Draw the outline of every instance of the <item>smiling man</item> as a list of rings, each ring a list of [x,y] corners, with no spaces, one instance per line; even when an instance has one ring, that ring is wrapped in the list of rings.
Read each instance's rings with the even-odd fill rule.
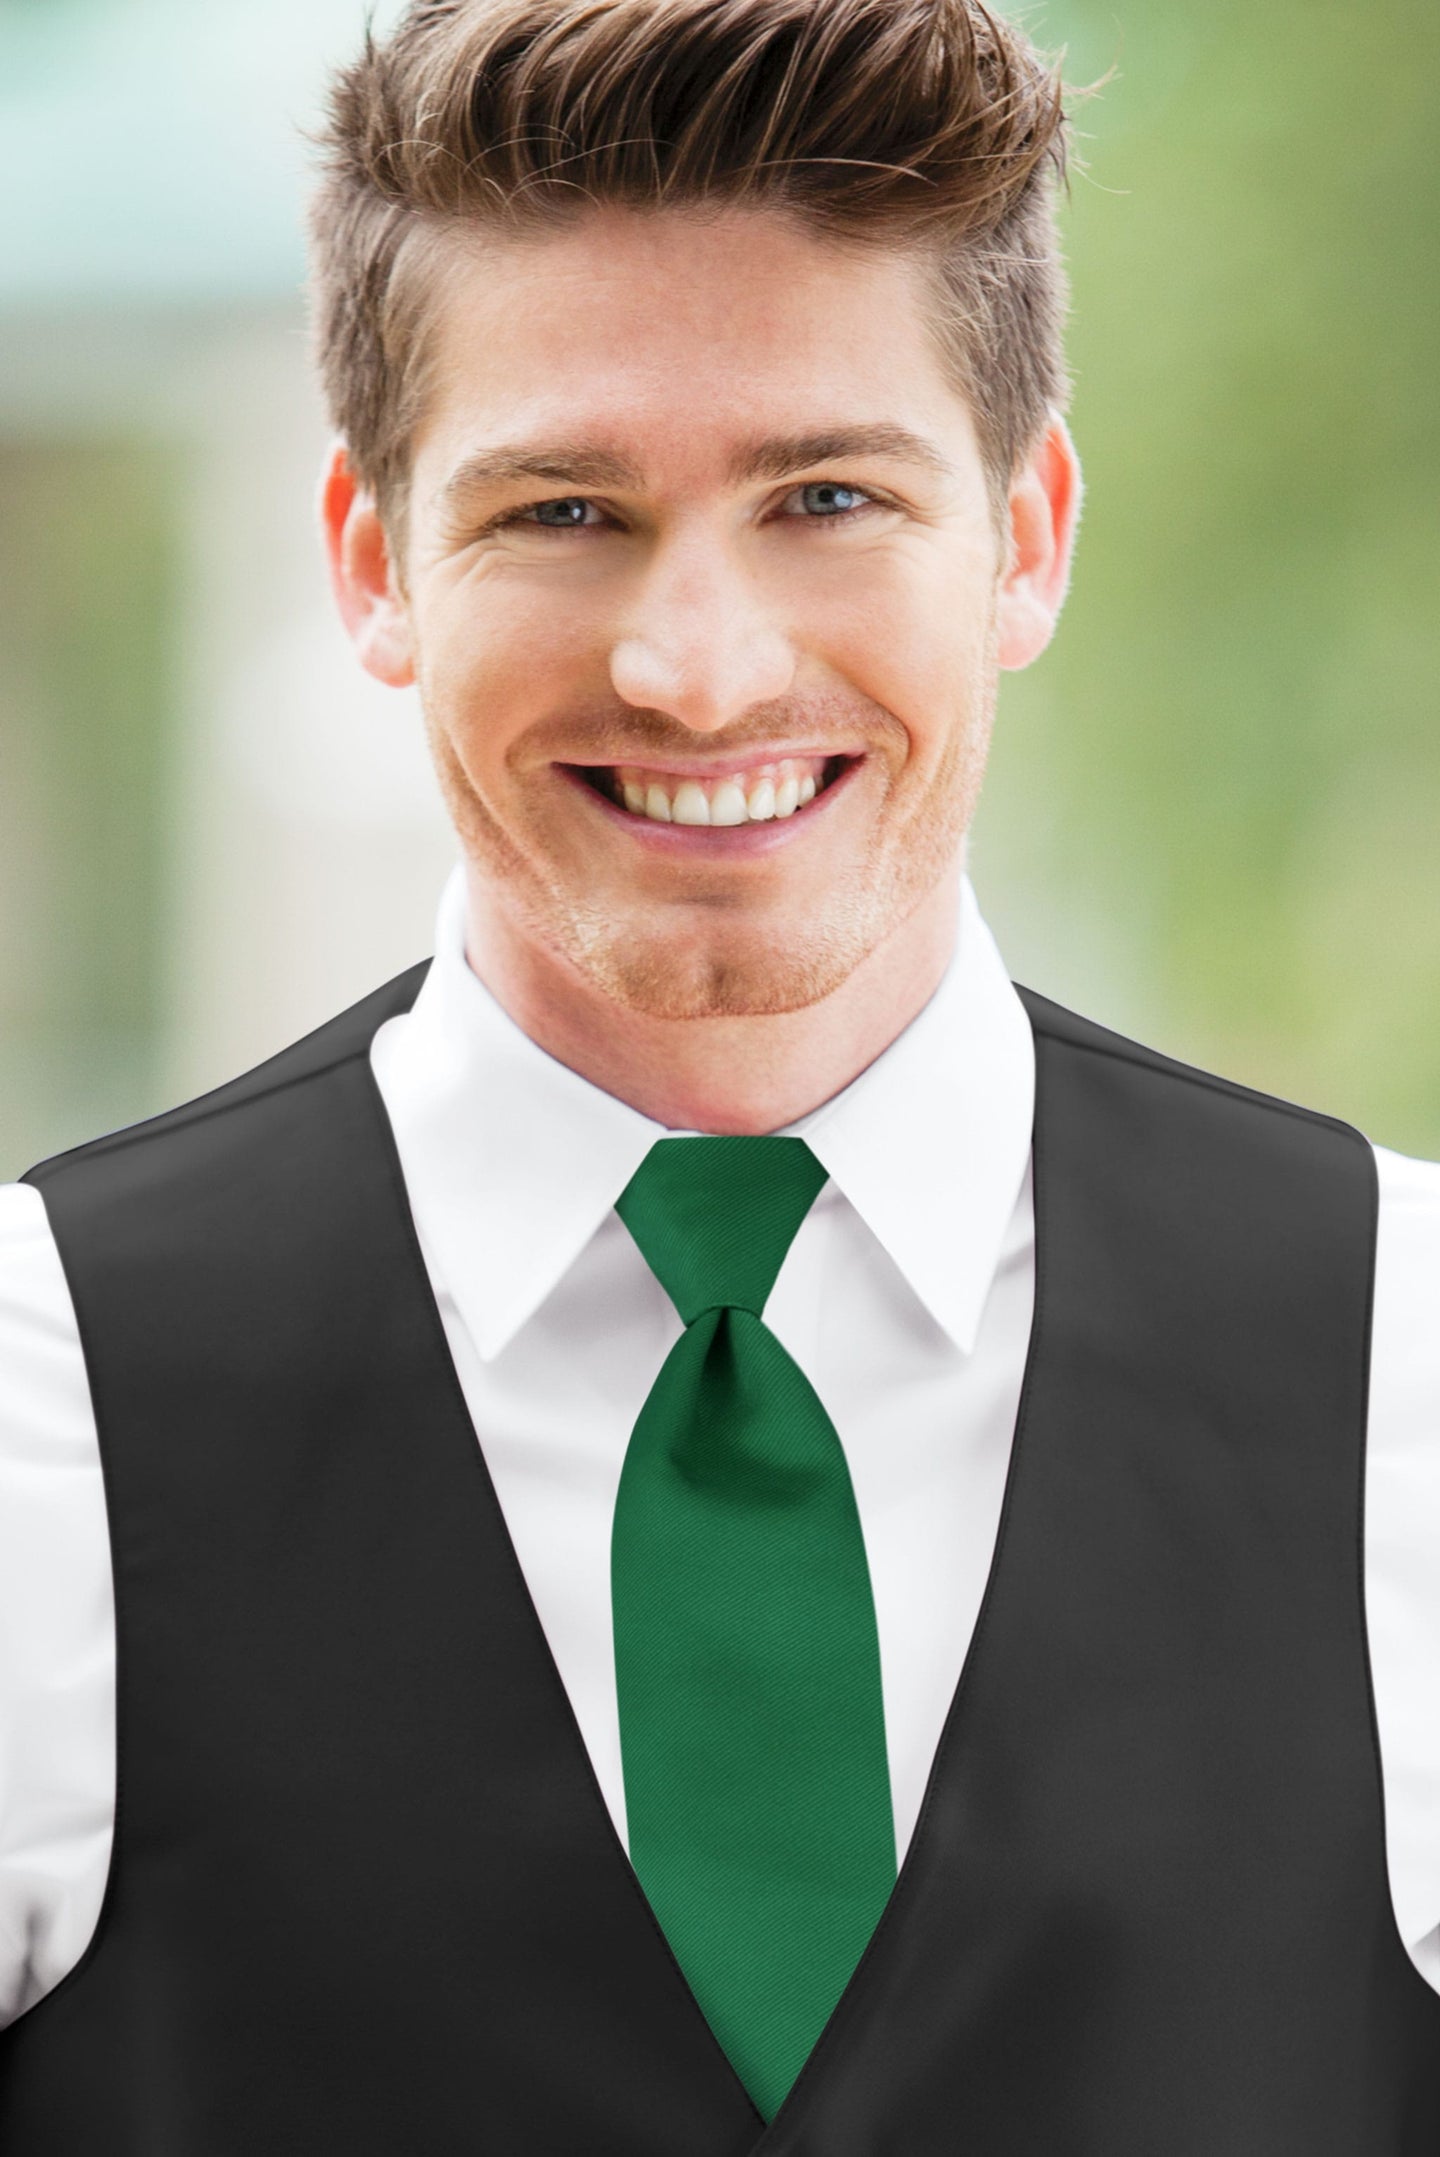
[[[231,1087],[36,1169],[0,1209],[0,1451],[19,1586],[0,1585],[0,1734],[8,1809],[0,1839],[0,2142],[9,2157],[409,2156],[880,2157],[1432,2156],[1440,2136],[1440,1593],[1437,1589],[1440,1177],[1334,1122],[1174,1064],[1010,985],[963,870],[1001,674],[1041,654],[1063,604],[1081,488],[1066,406],[1053,197],[1067,142],[1058,82],[1019,32],[963,0],[420,0],[338,79],[314,224],[319,355],[338,433],[321,504],[335,595],[364,666],[420,698],[463,860],[441,904],[435,957]]]
[[[844,246],[773,206],[723,199],[651,210],[588,205],[537,233],[463,227],[449,235],[426,344],[427,389],[410,445],[403,509],[367,487],[353,418],[327,480],[324,511],[340,605],[368,668],[395,684],[419,678],[438,769],[465,852],[471,965],[535,1042],[655,1119],[684,1129],[769,1133],[837,1091],[889,1044],[935,990],[953,949],[962,846],[988,748],[998,665],[1024,666],[1047,642],[1062,598],[1080,489],[1064,419],[1044,409],[1009,498],[993,499],[976,425],[938,346],[926,264],[912,249]],[[361,394],[343,347],[331,353],[332,390],[340,413]],[[1033,370],[1056,375],[1055,353],[1038,351]]]

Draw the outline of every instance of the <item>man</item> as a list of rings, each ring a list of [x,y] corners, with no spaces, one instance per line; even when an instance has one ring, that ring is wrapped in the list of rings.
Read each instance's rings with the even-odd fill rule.
[[[1022,36],[968,0],[426,0],[339,78],[315,224],[320,355],[339,433],[322,514],[339,608],[370,672],[419,690],[464,863],[441,908],[436,957],[258,1071],[189,1107],[45,1165],[7,1198],[9,1368],[0,1416],[29,1574],[7,1593],[8,1646],[0,2141],[8,2157],[523,2152],[552,2157],[1014,2157],[1023,2150],[1131,2157],[1431,2157],[1440,2136],[1440,1724],[1435,1694],[1440,1179],[1333,1122],[1172,1064],[1010,986],[961,873],[1000,671],[1038,656],[1063,603],[1081,488],[1065,406],[1052,193],[1065,151],[1058,89]]]

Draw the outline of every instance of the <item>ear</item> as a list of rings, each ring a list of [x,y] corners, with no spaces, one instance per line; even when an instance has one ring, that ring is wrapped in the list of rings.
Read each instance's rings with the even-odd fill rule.
[[[366,671],[389,686],[408,687],[415,681],[409,613],[394,572],[386,537],[375,503],[352,474],[344,444],[335,445],[321,483],[320,518],[332,589],[342,619]]]
[[[997,589],[998,664],[1012,671],[1029,665],[1050,642],[1066,593],[1083,489],[1080,463],[1063,416],[1056,412],[1038,444],[1012,481],[1009,499],[1009,552]]]

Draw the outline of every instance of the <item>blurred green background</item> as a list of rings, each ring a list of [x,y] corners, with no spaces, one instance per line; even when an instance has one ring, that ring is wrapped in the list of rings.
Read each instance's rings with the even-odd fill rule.
[[[1014,12],[1078,83],[1117,70],[1101,96],[1075,106],[1082,155],[1063,220],[1074,291],[1072,418],[1088,490],[1071,594],[1056,642],[1029,673],[1003,677],[995,759],[971,854],[979,895],[1016,977],[1175,1054],[1352,1119],[1382,1144],[1440,1155],[1440,796],[1436,233],[1440,14],[1431,0],[1211,2],[1055,0]],[[424,951],[451,844],[425,768],[414,707],[365,683],[329,620],[310,507],[324,432],[308,375],[300,295],[304,146],[327,62],[353,46],[362,0],[257,0],[224,12],[180,0],[0,0],[0,899],[0,1173],[222,1079]]]

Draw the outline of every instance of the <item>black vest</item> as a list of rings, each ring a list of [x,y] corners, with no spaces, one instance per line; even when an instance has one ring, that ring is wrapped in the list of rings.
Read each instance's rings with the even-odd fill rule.
[[[414,1000],[419,968],[243,1081],[36,1170],[73,1291],[98,1415],[114,1560],[118,1653],[118,1812],[112,1871],[94,1939],[75,1971],[0,2037],[0,2149],[6,2157],[1148,2157],[1435,2157],[1440,2147],[1440,2004],[1406,1956],[1391,1914],[1361,1590],[1361,1500],[1376,1189],[1372,1155],[1353,1131],[1172,1064],[1026,995],[1038,1047],[1036,1315],[999,1540],[983,1608],[900,1882],[850,1986],[782,2112],[764,2129],[687,1991],[614,1834],[497,1506],[426,1280],[367,1047],[379,1023]]]

